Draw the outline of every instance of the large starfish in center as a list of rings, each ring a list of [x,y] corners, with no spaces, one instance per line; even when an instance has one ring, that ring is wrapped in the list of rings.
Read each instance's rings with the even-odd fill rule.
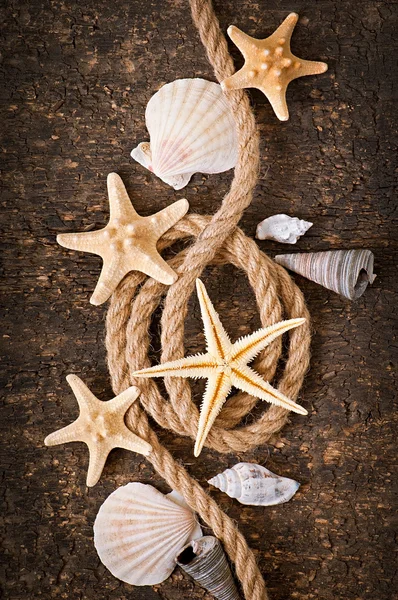
[[[200,454],[206,438],[232,387],[233,386],[254,396],[306,416],[307,411],[273,387],[247,365],[257,354],[283,333],[304,323],[304,317],[279,322],[267,328],[263,328],[232,343],[227,334],[201,280],[197,279],[196,283],[208,352],[161,364],[135,372],[132,376],[143,377],[156,377],[161,376],[178,377],[207,378],[208,382],[202,403],[194,452],[195,457]]]
[[[327,64],[323,62],[303,60],[293,55],[290,49],[290,40],[298,18],[297,13],[290,13],[274,33],[266,39],[256,39],[246,34],[233,25],[228,28],[228,35],[242,53],[245,59],[245,65],[233,75],[224,80],[221,85],[224,90],[229,90],[247,88],[256,88],[262,91],[269,101],[277,117],[282,121],[288,120],[289,114],[286,99],[286,92],[288,84],[293,80],[302,76],[324,73],[328,68]]]
[[[177,275],[158,253],[156,245],[160,237],[181,219],[186,213],[189,207],[187,199],[183,199],[176,202],[153,215],[145,217],[138,215],[131,202],[121,178],[115,173],[109,173],[107,180],[110,208],[110,219],[108,224],[101,230],[87,232],[59,234],[56,241],[62,246],[70,249],[97,254],[103,259],[103,265],[100,277],[90,302],[95,305],[101,304],[107,300],[127,273],[133,270],[140,271],[164,284],[169,285],[175,282]]]

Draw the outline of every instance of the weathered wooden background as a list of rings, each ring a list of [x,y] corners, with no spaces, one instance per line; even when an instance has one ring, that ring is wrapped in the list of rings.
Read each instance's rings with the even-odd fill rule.
[[[213,77],[184,0],[85,0],[12,0],[2,5],[1,107],[5,113],[2,174],[3,318],[2,336],[4,351],[1,367],[5,399],[1,420],[4,439],[2,497],[2,586],[5,599],[106,599],[177,600],[209,597],[178,571],[158,588],[133,588],[116,580],[100,563],[93,545],[92,525],[99,506],[116,487],[135,479],[168,490],[142,457],[118,449],[111,455],[99,484],[88,491],[85,482],[88,453],[83,443],[46,449],[43,437],[77,417],[77,404],[64,378],[70,372],[80,375],[103,400],[111,396],[103,342],[105,306],[93,307],[88,302],[99,273],[99,258],[62,249],[55,242],[56,233],[103,226],[109,217],[105,175],[114,170],[122,175],[138,211],[147,215],[186,195],[194,212],[214,213],[228,187],[232,173],[208,177],[198,174],[182,193],[172,190],[129,158],[130,149],[145,138],[144,112],[147,101],[162,84],[180,77]],[[365,246],[373,250],[378,278],[359,301],[353,304],[297,276],[313,318],[312,364],[300,400],[311,412],[307,419],[294,414],[277,447],[262,447],[247,456],[221,456],[207,450],[195,461],[191,441],[162,432],[162,441],[206,487],[206,479],[241,459],[260,462],[303,483],[295,498],[285,505],[267,509],[244,507],[217,491],[210,491],[245,534],[258,559],[273,600],[390,600],[398,597],[394,590],[393,467],[396,457],[393,404],[395,388],[393,318],[396,249],[392,244],[394,210],[393,79],[396,72],[394,2],[369,0],[267,1],[215,0],[216,9],[224,31],[231,22],[256,37],[267,37],[292,9],[300,14],[291,49],[303,58],[326,60],[330,65],[327,74],[293,81],[288,92],[291,120],[280,124],[261,93],[250,93],[263,140],[261,172],[254,200],[240,224],[251,237],[259,220],[281,211],[313,221],[314,226],[296,247],[302,251]],[[229,267],[205,271],[204,281],[233,338],[259,325],[256,307],[244,276]],[[201,346],[199,314],[197,309],[187,324],[187,351]],[[288,247],[261,241],[261,248],[273,255]],[[238,67],[243,63],[238,50],[230,47]]]

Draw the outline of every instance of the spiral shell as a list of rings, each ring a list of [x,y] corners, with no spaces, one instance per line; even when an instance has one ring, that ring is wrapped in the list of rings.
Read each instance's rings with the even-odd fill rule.
[[[295,244],[299,238],[305,234],[309,230],[313,223],[283,214],[278,214],[267,218],[258,224],[256,231],[256,238],[263,240],[268,239],[287,244]]]
[[[194,514],[181,497],[175,491],[165,496],[150,485],[138,483],[131,483],[119,488],[108,497],[100,508],[94,524],[94,544],[101,560],[114,576],[125,582],[139,586],[156,584],[165,580],[175,568],[175,557],[188,541],[200,537],[202,533]]]
[[[223,549],[218,539],[212,536],[205,536],[189,543],[180,553],[177,557],[177,564],[196,581],[209,592],[218,600],[239,600],[239,595],[236,587]]]
[[[372,284],[376,276],[373,274],[374,256],[370,250],[364,249],[355,249],[351,250],[336,250],[313,253],[277,255],[274,260],[279,264],[333,291],[350,300],[358,299],[364,292],[368,284]]]
[[[185,187],[194,173],[218,173],[234,168],[238,154],[238,145],[236,127],[231,109],[219,85],[202,79],[179,79],[162,87],[149,101],[145,114],[146,124],[150,137],[150,143],[146,142],[141,143],[131,152],[131,156],[142,165],[154,173],[166,183],[177,190]]]
[[[221,490],[231,497],[236,499],[241,503],[246,505],[261,506],[267,506],[279,504],[286,502],[291,499],[298,489],[300,485],[297,481],[284,477],[276,475],[264,467],[257,464],[247,463],[239,463],[234,466],[209,480],[208,483]]]

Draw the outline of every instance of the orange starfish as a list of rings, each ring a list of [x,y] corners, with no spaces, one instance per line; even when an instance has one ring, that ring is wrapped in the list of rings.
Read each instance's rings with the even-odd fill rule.
[[[240,50],[245,59],[245,64],[238,72],[223,81],[221,85],[224,90],[229,90],[247,88],[256,88],[262,91],[268,99],[277,117],[282,121],[288,120],[289,114],[286,99],[286,92],[288,84],[293,80],[302,76],[324,73],[328,69],[327,63],[303,60],[293,55],[290,49],[290,39],[299,16],[295,13],[291,13],[271,36],[261,40],[251,37],[234,26],[228,27],[228,35]]]

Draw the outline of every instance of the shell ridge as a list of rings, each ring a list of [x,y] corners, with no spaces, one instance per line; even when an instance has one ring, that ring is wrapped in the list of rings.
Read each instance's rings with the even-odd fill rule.
[[[129,560],[130,567],[133,568],[140,562],[148,557],[153,555],[153,548],[147,546],[134,544],[134,547],[131,547],[131,539],[123,545],[131,551],[124,552],[124,558]],[[184,530],[178,531],[174,530],[173,535],[169,536],[165,536],[157,543],[157,547],[159,550],[165,547],[170,547],[171,543],[175,542],[179,544],[183,539],[182,546],[187,538],[187,533],[190,528],[185,526]],[[107,551],[114,549],[115,545],[110,545],[106,547]],[[135,559],[131,559],[132,556],[138,552],[138,554]],[[162,555],[167,556],[167,552]],[[173,549],[168,553],[173,552]]]
[[[160,525],[159,524],[159,515],[152,519],[142,519],[139,515],[134,519],[120,519],[116,520],[112,517],[107,519],[107,522],[102,530],[106,532],[111,532],[112,528],[123,526],[124,531],[134,531],[139,536],[143,532],[156,528],[150,526],[155,526],[160,531],[166,530],[167,531],[170,529],[174,530],[175,526],[174,522],[188,523],[189,527],[192,523],[192,518],[171,520],[169,515],[166,522]]]
[[[153,552],[153,546],[147,547],[146,551],[142,552],[140,547],[134,546],[131,551],[124,554],[124,558],[126,562],[125,568],[119,572],[116,576],[120,578],[122,577],[127,578],[130,572],[134,570],[139,564],[144,563],[146,567],[142,570],[141,577],[134,581],[134,585],[139,585],[139,581],[147,581],[149,575],[153,573],[158,561],[158,555]],[[184,532],[176,532],[170,537],[164,537],[161,541],[157,543],[157,548],[158,552],[162,552],[162,557],[165,563],[169,563],[167,569],[168,572],[164,574],[164,579],[168,577],[175,567],[174,558],[176,552],[176,548],[181,549],[187,540],[187,527]],[[131,557],[137,550],[139,554],[133,561]],[[163,548],[168,548],[168,551],[164,552]]]
[[[161,88],[157,94],[152,99],[157,101],[157,116],[160,120],[160,127],[157,128],[156,132],[156,136],[154,141],[153,162],[154,171],[159,171],[159,167],[157,163],[158,156],[159,152],[158,151],[161,145],[161,140],[165,138],[169,138],[170,130],[175,122],[171,118],[174,103],[181,87],[181,80],[176,80],[175,85],[171,84],[167,84]],[[162,106],[168,103],[168,112],[162,117]],[[151,137],[152,135],[152,126],[150,121],[148,118],[147,127]]]
[[[210,160],[210,155],[217,154],[219,157],[222,144],[210,151],[201,144],[199,136],[191,145],[193,151],[196,148],[195,143],[201,152],[202,148],[205,150],[188,164],[187,171],[188,172],[195,167],[195,163],[200,161],[202,158],[207,156],[207,161],[203,164],[202,169],[207,173],[217,173],[219,167],[214,167],[214,160]],[[213,132],[210,138],[209,136],[208,143],[209,143],[220,138],[220,131],[215,127],[217,123],[222,126],[220,114],[202,131],[202,135],[209,132]],[[227,161],[225,157],[225,162],[233,167],[237,159],[237,138],[236,140],[236,146],[232,145],[227,148],[227,153],[223,153],[228,155],[233,153],[234,160],[231,159]],[[231,114],[231,129],[235,130],[236,127]],[[217,100],[211,104],[213,108],[219,104]]]
[[[186,172],[187,173],[192,172],[195,166],[195,162],[205,158],[207,163],[203,163],[203,169],[207,169],[204,172],[211,174],[220,172],[216,162],[211,158],[215,155],[218,156],[222,148],[221,143],[219,146],[215,147],[210,151],[204,149],[202,153],[196,156],[191,162],[187,162],[184,168],[184,171],[178,171],[178,173]],[[236,152],[232,155],[231,151],[231,156],[229,160],[224,159],[227,164],[231,163],[232,167],[236,160]],[[177,171],[169,170],[171,171],[164,172],[163,175],[167,176],[171,176],[177,174]],[[216,133],[209,141],[216,140],[218,136]],[[177,165],[178,168],[178,162]]]
[[[142,506],[143,510],[148,513],[153,509],[158,509],[158,512],[163,512],[164,510],[180,514],[181,512],[191,510],[183,507],[182,507],[171,501],[164,498],[157,498],[156,501],[148,498],[140,498],[137,494],[135,497],[135,502],[138,506]],[[119,505],[121,504],[127,508],[131,503],[131,499],[125,498],[121,498],[119,499],[111,500],[108,505],[107,509],[116,504]]]
[[[178,148],[180,143],[180,139],[181,133],[186,125],[191,119],[191,123],[190,131],[192,136],[201,120],[199,113],[194,121],[192,121],[192,112],[188,112],[185,116],[185,120],[179,124],[179,129],[175,132],[173,131],[175,137],[168,149],[169,151],[169,156],[171,155],[173,158],[173,154]],[[159,172],[163,174],[167,174],[167,157],[165,156],[163,160],[158,165]],[[196,94],[196,100],[197,106],[205,95],[205,89],[203,86],[200,90],[200,93]],[[182,106],[188,106],[188,94],[184,98]],[[189,152],[189,145],[184,152]]]
[[[174,87],[167,84],[161,88],[155,94],[149,101],[145,115],[146,124],[149,134],[150,134],[151,144],[152,168],[154,161],[154,151],[152,149],[157,147],[160,139],[165,135],[167,128],[172,108],[172,100],[177,92],[177,86]],[[159,105],[163,99],[167,99],[168,97],[170,99],[169,106],[169,111],[164,119],[161,118],[161,110],[159,110]],[[152,127],[150,118],[153,114],[155,118],[155,125],[153,135],[152,132]],[[152,135],[155,136],[152,143]],[[151,105],[151,110],[148,110]]]
[[[119,550],[118,555],[123,554],[124,557],[131,556],[138,553],[137,560],[141,560],[141,556],[145,553],[145,549],[148,548],[148,552],[152,553],[153,549],[151,545],[149,548],[145,541],[145,536],[143,531],[141,535],[137,535],[133,532],[130,536],[124,535],[122,544],[116,535],[110,536],[105,536],[102,547],[102,551],[112,555],[115,549]],[[158,538],[157,548],[163,547],[164,543],[170,544],[173,540],[177,540],[181,538],[187,539],[189,532],[192,528],[190,524],[186,524],[186,526],[179,529],[174,527],[161,531],[162,536]],[[172,532],[170,536],[170,531]]]
[[[168,112],[165,118],[161,118],[162,113],[161,106],[159,106],[158,115],[162,123],[162,127],[159,128],[159,134],[155,146],[153,157],[153,164],[154,172],[162,174],[162,170],[158,163],[159,152],[161,149],[162,144],[161,143],[162,139],[170,139],[170,132],[176,120],[171,118],[174,104],[178,96],[178,93],[181,87],[181,83],[179,81],[178,85],[174,86],[169,85],[163,99],[163,105],[167,104],[167,99],[169,103]],[[161,104],[161,95],[159,98],[159,104]]]

